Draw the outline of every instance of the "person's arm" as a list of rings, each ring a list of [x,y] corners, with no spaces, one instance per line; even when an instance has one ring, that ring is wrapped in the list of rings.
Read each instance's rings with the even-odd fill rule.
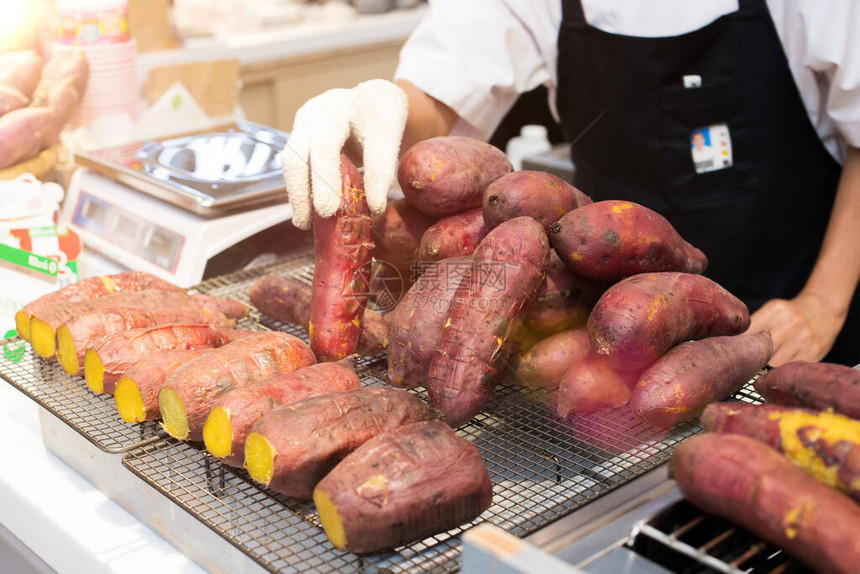
[[[425,93],[408,81],[400,79],[394,82],[407,93],[408,101],[408,114],[400,150],[401,155],[417,142],[434,137],[448,135],[451,131],[458,119],[457,113],[448,106]]]
[[[769,364],[776,366],[795,360],[819,361],[828,353],[844,324],[851,300],[860,278],[860,176],[860,148],[849,147],[840,180],[830,220],[818,258],[808,281],[798,296],[790,300],[777,299],[769,301],[753,314],[750,331],[770,330],[773,338],[775,352]]]

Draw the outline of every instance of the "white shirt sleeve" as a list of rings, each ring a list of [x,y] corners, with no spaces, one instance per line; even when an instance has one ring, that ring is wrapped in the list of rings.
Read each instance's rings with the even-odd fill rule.
[[[542,84],[554,86],[558,24],[561,9],[559,0],[430,0],[432,10],[412,34],[402,50],[395,78],[408,80],[426,93],[448,105],[461,117],[453,133],[484,139],[489,138],[519,95]]]

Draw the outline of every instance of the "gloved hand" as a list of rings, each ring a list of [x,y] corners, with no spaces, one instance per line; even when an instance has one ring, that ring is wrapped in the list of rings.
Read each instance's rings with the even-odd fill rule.
[[[297,112],[291,134],[282,153],[282,162],[287,193],[294,212],[293,223],[299,228],[310,229],[313,215],[311,205],[320,216],[327,217],[334,215],[340,204],[341,196],[340,153],[348,140],[360,147],[363,157],[366,200],[372,213],[380,213],[386,206],[388,190],[395,184],[400,145],[405,126],[408,109],[407,95],[400,87],[386,80],[370,80],[350,89],[332,89],[308,101]]]

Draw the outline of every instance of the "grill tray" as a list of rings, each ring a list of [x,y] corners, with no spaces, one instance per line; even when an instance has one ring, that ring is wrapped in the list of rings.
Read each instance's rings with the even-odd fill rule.
[[[112,399],[92,394],[81,377],[69,377],[55,364],[40,360],[19,338],[3,342],[4,355],[15,354],[18,361],[0,360],[0,375],[105,452],[124,452],[123,465],[270,572],[453,572],[459,569],[460,536],[472,523],[389,552],[361,556],[334,550],[324,535],[313,503],[296,501],[255,485],[244,471],[221,465],[197,443],[186,443],[169,438],[155,425],[128,425],[118,417]],[[479,446],[494,485],[494,504],[474,522],[487,521],[522,538],[665,463],[678,443],[702,430],[690,421],[663,433],[635,421],[627,409],[606,410],[577,420],[576,427],[558,419],[544,397],[503,381],[486,410],[456,432]],[[287,274],[309,282],[312,277],[313,255],[307,254],[202,282],[195,290],[215,296],[232,297],[249,304],[248,289],[265,273]],[[383,354],[362,359],[356,368],[365,386],[385,384],[386,361]],[[304,330],[261,316],[253,307],[244,327],[287,331],[306,339]],[[735,399],[760,402],[748,385]],[[415,392],[426,399],[422,388]]]

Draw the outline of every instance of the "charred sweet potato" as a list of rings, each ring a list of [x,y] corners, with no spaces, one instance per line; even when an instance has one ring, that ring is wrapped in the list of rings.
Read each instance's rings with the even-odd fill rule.
[[[170,291],[182,291],[179,287],[148,273],[137,271],[129,271],[116,274],[86,278],[40,297],[26,305],[16,313],[15,318],[17,332],[22,339],[30,341],[30,321],[33,314],[50,307],[99,298],[121,291],[163,290]]]
[[[606,200],[583,206],[566,214],[552,224],[549,237],[552,245],[560,257],[572,270],[581,275],[604,281],[614,282],[635,274],[666,271],[678,271],[688,273],[702,273],[708,264],[704,253],[684,240],[670,223],[663,216],[641,205],[628,201]]]
[[[315,485],[350,452],[375,435],[392,430],[404,425],[434,418],[434,413],[422,400],[407,391],[388,387],[367,387],[361,389],[328,394],[294,402],[264,414],[254,425],[245,442],[245,466],[253,480],[280,493],[300,499],[311,500]]]
[[[711,337],[682,343],[673,348],[660,358],[640,377],[631,397],[630,406],[637,418],[659,428],[668,428],[680,422],[694,418],[710,403],[724,399],[738,391],[764,368],[773,353],[773,346],[770,334],[765,332],[727,336]]]
[[[208,350],[203,348],[196,349],[160,351],[146,356],[130,367],[115,385],[114,398],[117,410],[122,419],[129,423],[137,423],[160,418],[158,395],[168,376],[177,368]]]
[[[551,334],[585,325],[591,310],[604,291],[608,288],[608,284],[581,276],[568,269],[552,249],[546,277],[539,290],[530,310],[525,319],[525,325],[537,333]]]
[[[286,333],[269,331],[252,334],[220,347],[210,350],[198,357],[180,366],[169,375],[159,393],[158,400],[165,430],[173,437],[182,440],[201,440],[204,423],[216,399],[231,389],[248,385],[292,372],[315,363],[314,355],[306,344],[295,336]]]
[[[320,361],[338,360],[355,353],[358,348],[361,322],[366,308],[370,268],[373,250],[372,219],[366,202],[361,174],[346,157],[342,156],[341,164],[342,182],[342,196],[341,205],[335,215],[325,218],[315,214],[313,224],[315,260],[310,317],[308,326],[311,348]]]
[[[621,370],[644,370],[675,345],[684,341],[713,336],[741,334],[750,324],[749,310],[743,302],[712,280],[700,275],[677,272],[661,272],[635,275],[612,285],[596,303],[589,316],[587,327],[594,351],[605,358],[612,367]]]
[[[419,246],[418,257],[419,261],[436,261],[453,257],[467,256],[472,254],[480,242],[486,235],[488,231],[480,207],[444,217],[429,227],[422,236]]]
[[[480,244],[473,255],[471,268],[460,282],[444,325],[438,346],[431,361],[427,378],[427,387],[430,404],[441,411],[451,427],[463,424],[480,412],[491,397],[501,371],[510,353],[508,342],[519,331],[546,273],[550,250],[543,226],[530,217],[519,217],[504,222],[491,231]]]
[[[631,390],[638,379],[640,372],[634,371],[621,371],[613,367],[602,357],[591,352],[574,362],[562,377],[558,387],[558,399],[557,412],[560,417],[565,418],[571,415],[585,415],[609,408],[617,408],[627,405],[631,395]]]
[[[563,331],[547,337],[536,344],[526,351],[518,353],[511,357],[510,368],[514,374],[514,380],[528,387],[546,390],[552,392],[557,390],[564,375],[568,372],[572,365],[586,356],[590,350],[589,336],[584,328]]]
[[[528,216],[534,218],[544,226],[545,231],[549,234],[551,225],[562,216],[578,207],[593,202],[588,196],[559,177],[544,171],[521,170],[506,174],[489,185],[484,193],[482,208],[484,220],[489,230],[495,227],[501,222],[520,216]]]
[[[405,198],[415,207],[425,213],[437,216],[451,215],[469,209],[481,207],[484,192],[488,185],[502,176],[512,171],[512,166],[505,154],[497,148],[483,141],[460,136],[441,136],[421,141],[414,145],[401,156],[398,171],[398,180]]]
[[[326,535],[337,549],[358,553],[376,552],[414,541],[454,528],[478,517],[492,502],[492,485],[482,456],[473,443],[456,435],[452,429],[439,420],[411,424],[373,437],[349,454],[316,485],[313,496]]]
[[[412,283],[412,264],[418,260],[418,250],[422,237],[427,229],[437,221],[438,217],[425,214],[412,205],[404,198],[399,198],[388,202],[384,211],[373,218],[372,230],[374,239],[374,259],[384,262],[394,267],[401,275],[407,286]]]
[[[817,481],[766,444],[742,435],[707,433],[687,439],[678,446],[670,461],[670,472],[684,497],[706,513],[721,517],[786,551],[817,572],[832,574],[854,574],[860,561],[860,546],[857,542],[857,534],[860,530],[860,507],[844,494]]]
[[[357,389],[362,386],[354,369],[355,357],[351,356],[336,362],[320,363],[301,368],[293,372],[247,386],[232,389],[217,399],[209,413],[203,428],[203,440],[208,451],[225,463],[239,467],[243,466],[245,440],[251,428],[265,413],[283,405],[307,398],[337,392]]]
[[[251,303],[263,314],[284,323],[308,328],[310,321],[311,286],[295,278],[276,274],[268,274],[261,277],[251,286],[249,294]],[[388,323],[386,317],[372,309],[365,309],[362,319],[357,352],[367,355],[372,355],[380,352],[388,346]]]
[[[806,407],[817,410],[832,410],[860,420],[860,371],[847,366],[833,363],[820,363],[801,361],[794,361],[769,370],[754,381],[754,389],[768,402],[788,406]]]
[[[707,406],[699,420],[704,429],[712,432],[742,434],[763,442],[783,453],[786,457],[823,483],[839,489],[860,502],[860,421],[832,413],[772,405],[758,405],[740,402],[716,402]]]
[[[117,333],[105,338],[86,350],[84,358],[84,374],[88,387],[95,393],[113,394],[116,382],[135,364],[145,356],[159,351],[217,347],[252,333],[251,332],[231,329],[223,329],[204,324],[172,324],[162,326],[131,329]]]

